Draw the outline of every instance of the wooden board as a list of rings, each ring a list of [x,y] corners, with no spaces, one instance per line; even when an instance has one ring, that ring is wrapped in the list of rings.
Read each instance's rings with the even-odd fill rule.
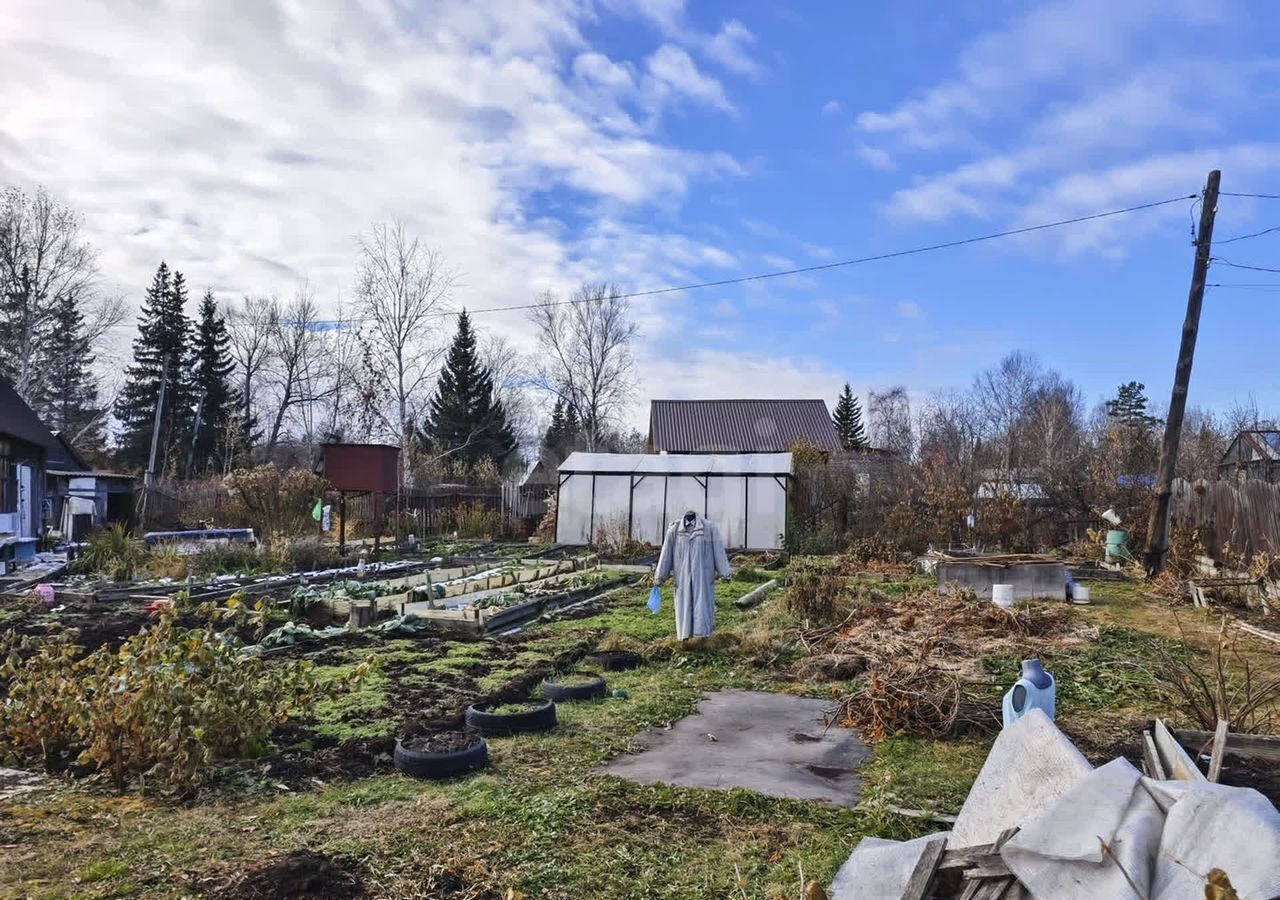
[[[1270,736],[1227,733],[1225,740],[1225,752],[1243,757],[1260,759],[1280,763],[1280,736]],[[1183,747],[1197,750],[1214,740],[1215,732],[1192,730],[1173,730],[1173,735]]]

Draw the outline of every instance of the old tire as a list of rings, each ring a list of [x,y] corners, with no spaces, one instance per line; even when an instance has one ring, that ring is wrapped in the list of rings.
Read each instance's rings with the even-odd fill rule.
[[[557,722],[555,703],[549,699],[524,712],[509,714],[497,714],[487,711],[491,704],[474,704],[466,710],[466,725],[486,736],[507,736],[523,733],[532,733],[549,731],[556,726]]]
[[[607,692],[607,685],[605,679],[597,677],[584,684],[559,684],[553,678],[545,679],[541,684],[541,690],[546,699],[557,702],[579,701],[600,699],[605,697]]]
[[[596,666],[606,671],[623,671],[637,668],[643,664],[643,658],[637,653],[629,651],[599,651],[586,656],[583,662],[587,665]]]
[[[446,753],[432,753],[414,750],[405,747],[401,741],[397,739],[393,757],[396,768],[405,774],[413,777],[433,779],[442,779],[485,768],[489,765],[488,745],[482,738],[479,742],[463,750]]]

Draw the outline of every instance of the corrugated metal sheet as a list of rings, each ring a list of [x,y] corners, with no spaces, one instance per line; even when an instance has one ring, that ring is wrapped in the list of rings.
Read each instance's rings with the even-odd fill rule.
[[[806,439],[822,449],[834,452],[841,448],[825,401],[818,400],[655,400],[651,402],[650,443],[655,452],[680,453],[785,453],[797,440]]]

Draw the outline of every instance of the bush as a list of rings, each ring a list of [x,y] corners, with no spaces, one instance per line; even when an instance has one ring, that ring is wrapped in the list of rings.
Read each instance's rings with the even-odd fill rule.
[[[114,581],[131,580],[146,558],[146,548],[142,541],[131,534],[118,522],[110,528],[90,535],[86,547],[81,550],[73,565],[73,571],[83,574],[97,574]]]
[[[258,753],[271,730],[291,716],[309,711],[318,683],[311,663],[266,664],[260,657],[245,654],[233,632],[254,619],[265,622],[260,608],[249,612],[235,597],[221,610],[206,610],[210,618],[202,628],[180,628],[172,611],[162,611],[156,623],[128,639],[117,651],[103,647],[86,656],[65,637],[42,639],[8,634],[0,676],[8,681],[8,694],[0,713],[0,750],[20,757],[41,759],[50,769],[71,762],[107,775],[120,791],[136,779],[141,787],[158,781],[174,792],[189,794],[207,778],[214,758]],[[221,621],[230,626],[221,633],[215,626]]]
[[[261,540],[270,542],[314,532],[316,526],[311,514],[316,500],[323,496],[328,486],[324,479],[310,471],[294,468],[281,472],[273,463],[257,467],[234,471],[226,477],[225,483],[232,496],[232,508],[228,517],[246,522]]]
[[[459,506],[455,511],[456,530],[459,538],[470,539],[478,538],[491,539],[499,535],[502,530],[502,517],[500,512],[490,508],[479,500]]]
[[[846,586],[843,578],[811,568],[801,568],[790,579],[784,602],[787,612],[798,619],[815,624],[834,622],[847,613],[849,604],[844,596]]]

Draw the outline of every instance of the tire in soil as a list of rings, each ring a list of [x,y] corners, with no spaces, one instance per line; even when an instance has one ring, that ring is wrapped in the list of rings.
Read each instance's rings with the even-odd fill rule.
[[[623,671],[638,668],[643,664],[643,659],[640,654],[629,651],[601,651],[585,656],[584,664],[597,666],[606,671]]]
[[[521,733],[532,733],[549,731],[557,725],[557,719],[555,703],[549,699],[524,712],[509,714],[497,714],[486,711],[488,704],[476,704],[469,707],[466,712],[466,725],[486,736],[508,736]]]
[[[541,684],[542,693],[548,699],[557,703],[561,702],[600,699],[605,697],[607,693],[607,685],[604,679],[598,677],[584,683],[574,684],[560,684],[551,679],[544,680]]]
[[[394,750],[394,765],[404,774],[419,778],[442,779],[485,768],[490,764],[487,744],[482,738],[479,742],[463,750],[445,753],[431,753],[414,750],[404,747],[401,741],[397,741]]]

